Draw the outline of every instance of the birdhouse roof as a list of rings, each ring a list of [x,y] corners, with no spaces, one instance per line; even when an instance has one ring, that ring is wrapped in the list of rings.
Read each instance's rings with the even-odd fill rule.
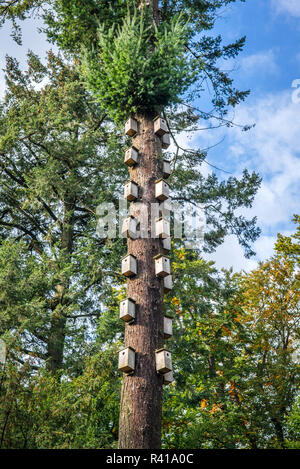
[[[156,349],[155,352],[156,353],[162,352],[163,351],[171,353],[170,350],[163,348],[159,348],[161,349]]]
[[[133,181],[130,180],[126,182],[125,185],[129,184],[130,183],[134,184],[134,185],[138,186],[138,184]]]
[[[163,257],[170,259],[170,257],[164,254],[160,254],[162,253],[158,254],[152,258],[155,259],[159,259]]]
[[[136,258],[137,257],[132,254],[128,254],[121,259],[121,260],[125,260],[124,259],[131,256],[132,257],[136,259]]]
[[[134,150],[138,152],[139,151],[136,147],[132,145],[131,147],[127,148],[126,152],[130,150]]]
[[[170,185],[164,180],[166,179],[161,178],[157,180],[156,179],[155,184],[156,184],[162,181],[166,182],[164,183],[168,185]]]
[[[119,350],[119,353],[121,353],[121,352],[126,350],[129,349],[130,349],[135,352],[135,349],[130,346],[124,348]]]
[[[128,300],[135,303],[137,302],[133,299],[129,297],[125,298],[119,302],[122,303],[124,301]]]

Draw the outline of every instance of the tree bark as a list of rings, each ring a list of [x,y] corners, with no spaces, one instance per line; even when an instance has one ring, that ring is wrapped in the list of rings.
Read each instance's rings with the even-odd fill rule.
[[[155,350],[163,347],[163,281],[155,276],[155,262],[153,257],[161,252],[162,246],[160,239],[151,237],[151,204],[158,202],[155,196],[155,181],[163,176],[159,162],[161,153],[161,141],[154,133],[153,116],[136,116],[139,124],[139,130],[137,135],[133,140],[133,144],[139,151],[139,162],[135,167],[130,169],[130,179],[139,185],[140,201],[148,210],[147,219],[148,223],[147,232],[148,238],[128,239],[128,253],[132,254],[137,257],[138,272],[136,276],[128,280],[127,287],[127,296],[136,301],[136,319],[134,323],[125,325],[125,346],[135,348],[136,360],[134,375],[124,375],[122,389],[119,428],[119,449],[153,449],[160,448],[161,444],[162,385],[164,379],[156,373]],[[139,210],[138,202],[132,202],[130,212],[137,217]]]
[[[63,364],[63,358],[67,319],[63,307],[65,294],[69,286],[69,281],[68,279],[62,284],[56,285],[56,291],[53,300],[53,304],[50,329],[47,346],[47,369],[53,373],[62,368]],[[64,205],[64,212],[63,227],[61,237],[61,260],[69,262],[73,247],[74,215],[75,199],[73,198],[66,199],[63,203]]]

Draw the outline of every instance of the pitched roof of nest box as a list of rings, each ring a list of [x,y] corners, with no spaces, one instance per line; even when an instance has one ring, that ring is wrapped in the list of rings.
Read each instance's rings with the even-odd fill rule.
[[[157,349],[156,348],[155,353],[157,353],[164,351],[167,352],[171,354],[171,351],[165,348],[159,348],[161,349]]]
[[[159,178],[161,179],[155,180],[155,184],[159,182],[164,181],[166,185],[167,184],[169,187],[169,183],[167,181],[166,182],[164,178]]]
[[[158,254],[152,258],[154,259],[157,260],[155,259],[160,259],[162,257],[166,257],[164,258],[170,259],[170,257],[164,254]]]
[[[122,353],[121,352],[126,350],[129,349],[130,349],[135,352],[135,349],[130,346],[128,346],[124,348],[119,350],[118,353]]]
[[[130,256],[131,256],[136,259],[136,256],[132,254],[128,253],[130,254],[128,254],[121,258],[121,260],[123,260]]]

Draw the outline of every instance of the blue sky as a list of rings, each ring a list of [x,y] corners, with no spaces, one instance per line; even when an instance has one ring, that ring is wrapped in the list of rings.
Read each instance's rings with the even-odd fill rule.
[[[231,70],[237,89],[251,89],[251,96],[235,110],[234,121],[243,124],[256,124],[255,128],[246,133],[237,128],[196,133],[190,141],[183,134],[180,138],[183,145],[206,147],[224,139],[222,143],[210,151],[208,159],[211,163],[226,170],[237,176],[241,175],[243,168],[258,171],[263,178],[262,186],[257,195],[253,208],[242,211],[249,216],[257,216],[263,234],[254,246],[258,256],[249,260],[245,259],[242,250],[234,237],[228,237],[223,245],[209,259],[215,260],[218,267],[228,267],[233,266],[234,270],[255,268],[258,260],[263,260],[272,255],[273,246],[278,232],[290,234],[294,231],[294,226],[291,222],[292,214],[299,212],[300,178],[300,100],[291,99],[297,97],[291,83],[300,78],[300,0],[247,0],[246,3],[237,3],[223,10],[215,30],[215,34],[221,34],[225,43],[234,41],[243,35],[247,36],[246,46],[238,59],[225,62],[222,68]],[[24,64],[26,50],[30,48],[43,57],[49,46],[41,35],[36,32],[34,20],[27,20],[23,27],[24,40],[22,48],[18,46],[9,38],[7,27],[0,29],[0,67],[3,68],[6,53],[18,58]],[[0,74],[0,96],[4,88],[3,74]],[[226,177],[226,173],[219,172],[220,177]]]

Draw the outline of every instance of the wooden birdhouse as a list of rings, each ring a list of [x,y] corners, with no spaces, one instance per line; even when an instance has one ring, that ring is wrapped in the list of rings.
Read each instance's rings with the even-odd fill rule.
[[[133,299],[129,298],[126,299],[120,302],[120,319],[121,319],[126,322],[130,322],[134,320],[135,319],[136,307],[136,303]]]
[[[170,222],[162,217],[161,217],[157,219],[155,223],[155,233],[157,237],[165,239],[166,238],[170,237]]]
[[[137,134],[138,130],[138,124],[137,120],[131,117],[126,121],[125,126],[125,134],[131,137],[133,137]]]
[[[164,374],[163,377],[163,384],[166,385],[172,384],[173,380],[174,382],[173,372],[171,371],[169,372]]]
[[[173,370],[172,369],[172,365],[171,352],[165,349],[159,349],[155,351],[156,355],[156,368],[157,372],[163,374],[168,373]]]
[[[162,240],[163,250],[166,255],[171,249],[171,237],[167,237],[169,238],[166,238]]]
[[[168,339],[168,338],[172,337],[173,333],[172,322],[172,317],[168,316],[164,316],[164,338]]]
[[[167,293],[171,291],[173,287],[173,282],[172,275],[167,275],[169,276],[164,277],[163,282],[164,289],[164,293]]]
[[[138,163],[139,154],[138,150],[134,147],[130,147],[125,153],[124,163],[128,165],[128,166],[132,166]]]
[[[167,160],[163,160],[163,177],[166,179],[170,176],[171,172],[171,165],[169,161]]]
[[[162,136],[167,133],[168,133],[168,129],[166,120],[159,116],[157,116],[154,120],[154,133],[157,135]]]
[[[170,273],[170,259],[164,255],[158,254],[160,255],[158,255],[154,257],[155,263],[155,272],[156,276],[161,277],[165,277],[169,275]]]
[[[130,254],[129,254],[122,259],[122,274],[126,276],[127,277],[131,277],[136,275],[137,273],[137,260],[135,256]]]
[[[159,204],[159,210],[160,216],[169,216],[169,215],[172,210],[172,204],[170,198],[167,199]]]
[[[137,221],[133,216],[129,216],[123,220],[122,229],[122,236],[125,237],[129,237],[133,239],[136,239],[137,235]]]
[[[5,364],[6,360],[6,344],[3,339],[0,339],[0,364]]]
[[[130,181],[126,183],[124,187],[124,198],[131,202],[137,200],[138,196],[138,185],[135,183],[131,181]]]
[[[163,180],[165,179],[160,179],[156,181],[155,182],[155,197],[159,200],[163,201],[169,198],[169,188],[168,184]]]
[[[134,371],[135,367],[135,351],[132,347],[127,347],[119,352],[119,360],[118,369],[124,373],[131,373]]]
[[[163,149],[167,149],[170,145],[170,135],[169,133],[165,133],[162,137],[162,147]]]

